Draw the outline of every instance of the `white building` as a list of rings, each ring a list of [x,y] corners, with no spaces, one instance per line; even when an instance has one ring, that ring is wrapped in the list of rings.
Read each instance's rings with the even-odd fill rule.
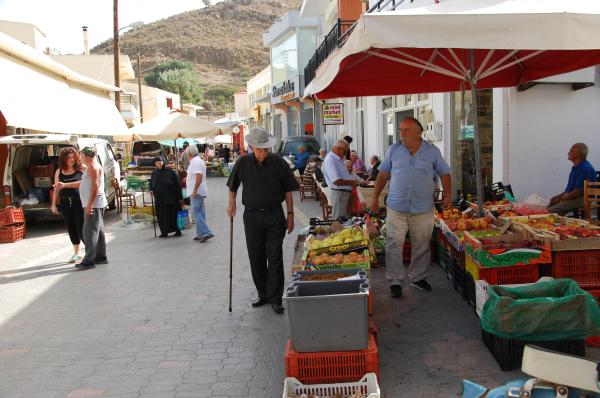
[[[46,35],[36,26],[34,24],[2,20],[0,20],[0,32],[12,37],[17,40],[47,55],[51,52]]]
[[[527,87],[478,91],[481,161],[484,186],[499,181],[511,185],[517,198],[523,199],[534,192],[548,197],[564,190],[572,164],[567,160],[567,152],[574,142],[585,142],[590,149],[590,162],[600,170],[600,112],[593,112],[600,104],[600,88],[593,86],[595,68],[545,79]],[[382,156],[390,144],[397,141],[399,123],[405,116],[412,116],[420,120],[426,129],[424,136],[439,147],[452,169],[454,191],[460,190],[466,193],[475,193],[475,182],[470,92],[447,93],[332,99],[326,103],[344,103],[344,124],[336,126],[322,126],[321,121],[321,105],[317,101],[315,119],[319,121],[315,128],[324,130],[322,144],[329,148],[335,140],[348,134],[355,139],[351,145],[364,159],[376,154]],[[358,19],[356,10],[364,4],[359,0],[342,0],[334,1],[304,0],[301,10],[302,17],[320,18],[326,34],[319,37],[321,47],[331,32],[338,32],[338,46],[344,43],[345,22]],[[435,0],[422,0],[400,4],[396,9],[434,4]],[[319,74],[318,68],[322,62],[308,65],[304,74]],[[390,3],[371,0],[368,7]]]
[[[268,66],[261,71],[249,80],[246,84],[246,89],[247,97],[246,99],[248,112],[247,116],[248,126],[251,127],[259,126],[264,127],[267,131],[271,133],[273,128],[271,101],[271,66]]]

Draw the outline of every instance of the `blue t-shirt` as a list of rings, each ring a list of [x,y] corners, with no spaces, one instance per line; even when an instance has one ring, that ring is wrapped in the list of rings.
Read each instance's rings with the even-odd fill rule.
[[[379,167],[379,171],[390,173],[391,178],[386,205],[399,212],[422,213],[430,211],[434,208],[433,194],[435,187],[435,175],[442,176],[449,174],[450,169],[436,146],[428,142],[423,141],[420,148],[413,156],[407,148],[399,143],[390,146],[383,161]]]
[[[303,168],[305,167],[310,156],[310,153],[305,151],[306,152],[302,153],[299,152],[295,155],[294,164],[297,169]]]
[[[583,191],[584,185],[584,181],[587,180],[594,182],[596,181],[596,172],[594,168],[591,163],[585,160],[576,166],[573,166],[569,175],[568,183],[565,192],[570,193],[575,189],[579,189]]]

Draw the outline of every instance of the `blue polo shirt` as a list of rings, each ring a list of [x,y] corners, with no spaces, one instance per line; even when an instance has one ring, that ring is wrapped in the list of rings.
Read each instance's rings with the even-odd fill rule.
[[[591,163],[585,160],[576,166],[573,166],[569,175],[568,183],[565,192],[570,193],[575,189],[579,189],[583,191],[584,187],[584,181],[587,180],[594,182],[596,181],[596,172],[594,168]]]
[[[442,176],[450,174],[450,168],[443,158],[438,148],[431,143],[423,141],[414,157],[407,148],[399,143],[390,146],[383,161],[379,167],[379,170],[390,174],[391,178],[386,205],[399,212],[422,213],[430,211],[434,208],[433,194],[435,187],[435,175]]]
[[[311,154],[310,153],[305,151],[304,153],[297,152],[299,153],[295,154],[294,164],[297,169],[304,168],[306,165],[309,158]]]

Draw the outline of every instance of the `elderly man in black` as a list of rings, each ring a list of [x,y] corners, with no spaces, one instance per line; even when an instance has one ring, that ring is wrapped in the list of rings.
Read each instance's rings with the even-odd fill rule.
[[[269,303],[277,314],[283,314],[282,299],[284,288],[284,276],[282,243],[286,232],[291,233],[294,227],[294,217],[292,192],[300,189],[287,163],[280,157],[271,153],[269,149],[277,145],[278,139],[261,127],[251,128],[250,134],[245,138],[253,152],[240,158],[236,163],[227,183],[229,190],[229,204],[227,210],[228,216],[233,219],[236,213],[236,197],[239,186],[243,183],[242,202],[245,207],[243,218],[248,252],[253,280],[258,293],[258,298],[251,306],[256,307]],[[287,216],[283,214],[282,201],[286,202]]]

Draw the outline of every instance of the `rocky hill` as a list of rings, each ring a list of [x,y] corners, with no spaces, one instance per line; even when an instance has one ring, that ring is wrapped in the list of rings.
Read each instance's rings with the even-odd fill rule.
[[[139,50],[141,61],[141,69],[146,72],[161,61],[172,60],[183,60],[192,63],[205,90],[215,86],[231,90],[245,88],[246,81],[269,64],[269,52],[262,44],[262,34],[279,17],[291,10],[299,10],[302,0],[226,0],[211,6],[172,16],[168,18],[148,24],[123,34],[120,41],[121,53],[129,55],[133,63]],[[112,54],[112,39],[95,47],[92,52],[98,54]]]

